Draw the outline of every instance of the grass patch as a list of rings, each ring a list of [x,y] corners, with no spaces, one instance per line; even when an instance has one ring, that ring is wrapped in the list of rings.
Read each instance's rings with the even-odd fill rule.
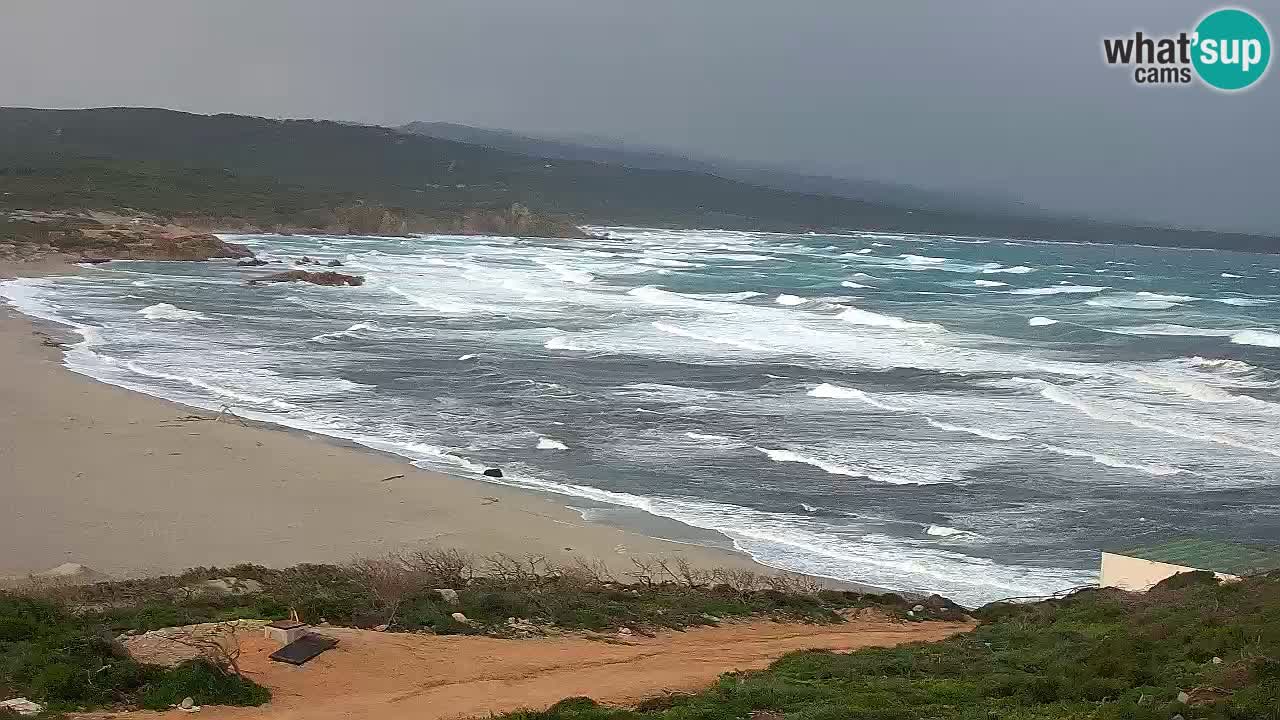
[[[584,698],[569,699],[543,712],[524,711],[502,716],[508,720],[738,720],[750,717],[795,720],[915,720],[923,718],[966,720],[1167,720],[1178,713],[1188,720],[1280,720],[1280,588],[1280,577],[1255,577],[1240,583],[1219,584],[1209,576],[1178,577],[1143,595],[1101,590],[1083,591],[1063,599],[1024,605],[995,604],[977,611],[983,623],[972,632],[942,642],[847,653],[801,652],[786,655],[764,671],[728,674],[704,693],[660,697],[630,709],[606,708]]]
[[[95,708],[132,707],[164,709],[190,695],[198,703],[234,705],[258,705],[270,699],[268,690],[205,661],[194,661],[169,669],[134,662],[124,651],[107,628],[95,620],[70,613],[58,601],[0,593],[0,694],[4,697],[24,696],[44,704],[52,711],[70,711]]]

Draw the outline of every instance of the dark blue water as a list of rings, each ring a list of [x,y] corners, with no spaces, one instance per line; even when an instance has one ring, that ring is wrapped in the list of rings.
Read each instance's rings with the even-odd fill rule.
[[[334,258],[368,279],[364,287],[248,286],[245,280],[266,270],[221,263],[112,263],[77,277],[14,281],[0,291],[25,312],[74,324],[86,338],[67,358],[71,368],[109,382],[212,409],[228,404],[239,413],[350,439],[452,472],[472,475],[487,465],[502,465],[509,483],[558,493],[589,517],[696,541],[715,531],[768,565],[896,588],[935,591],[969,602],[1050,592],[1094,579],[1099,547],[1170,535],[1201,534],[1260,543],[1280,540],[1280,291],[1280,258],[1232,253],[875,234],[835,236],[610,228],[610,240],[545,240],[478,237],[366,238],[252,236],[239,238],[270,259]],[[703,530],[685,533],[656,515]]]

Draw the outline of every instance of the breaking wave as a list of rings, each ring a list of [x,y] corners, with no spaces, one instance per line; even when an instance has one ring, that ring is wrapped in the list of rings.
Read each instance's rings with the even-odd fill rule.
[[[159,303],[140,309],[138,313],[151,320],[173,320],[177,321],[188,320],[202,320],[208,318],[202,313],[195,311],[184,309],[168,303]]]

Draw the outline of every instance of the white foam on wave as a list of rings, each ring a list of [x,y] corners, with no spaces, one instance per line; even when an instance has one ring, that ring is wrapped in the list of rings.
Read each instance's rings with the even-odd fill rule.
[[[986,268],[981,271],[985,274],[994,274],[998,273],[1015,274],[1025,274],[1035,272],[1035,268],[1020,265],[1009,267],[1002,267]],[[1004,243],[1007,245],[1011,243]]]
[[[720,435],[694,432],[686,432],[685,436],[690,439],[700,441],[705,441],[726,443],[731,442],[738,442],[729,437]]]
[[[827,383],[823,383],[809,390],[806,394],[812,397],[834,399],[851,399],[860,401],[886,411],[899,412],[909,412],[910,408],[896,406],[873,397],[862,390],[835,385]]]
[[[297,409],[296,405],[274,398],[250,394],[207,381],[194,376],[173,374],[145,367],[133,361],[127,361],[122,365],[132,372],[147,377],[184,383],[224,398],[257,405],[265,405],[274,407],[285,411]]]
[[[669,258],[663,258],[645,257],[637,261],[642,264],[659,267],[678,268],[689,268],[702,267],[702,264]]]
[[[481,307],[451,300],[441,299],[409,292],[393,285],[387,285],[386,290],[418,305],[444,315],[465,315],[483,311]]]
[[[939,324],[908,321],[900,317],[881,314],[856,308],[847,308],[836,317],[845,322],[856,325],[897,329],[902,330],[912,330],[936,332],[942,332],[946,329]]]
[[[692,309],[706,312],[722,314],[733,314],[741,311],[741,306],[730,302],[726,302],[719,298],[710,298],[693,294],[683,294],[652,286],[643,286],[630,289],[626,294],[648,304],[659,306]]]
[[[1193,296],[1173,294],[1157,293],[1145,291],[1139,291],[1133,294],[1137,297],[1160,301],[1165,301],[1177,303],[1192,302],[1200,299],[1199,297]]]
[[[738,348],[743,350],[758,351],[769,351],[766,347],[750,341],[727,337],[703,334],[692,331],[667,323],[656,321],[651,325],[661,331],[669,334],[710,343]]]
[[[1010,294],[1021,295],[1028,295],[1041,296],[1063,294],[1082,294],[1102,292],[1110,288],[1106,286],[1060,285],[1059,285],[1057,286],[1035,288],[1020,288],[1009,291]]]
[[[587,350],[586,348],[572,343],[567,337],[561,336],[556,336],[545,341],[543,345],[545,349],[552,350],[581,351]]]
[[[1007,287],[1008,283],[997,281],[978,279],[973,281],[973,285],[980,287]]]
[[[938,421],[930,417],[925,417],[926,423],[935,428],[950,432],[958,432],[970,434],[992,440],[997,441],[1009,441],[1019,439],[1023,436],[1012,434],[1003,433],[971,427],[952,424]]]
[[[1231,342],[1235,344],[1256,346],[1272,348],[1280,348],[1280,333],[1256,330],[1247,330],[1231,335]]]
[[[1059,321],[1049,318],[1041,316],[1036,316],[1028,319],[1028,325],[1033,326],[1047,326],[1057,324]]]
[[[1229,298],[1216,298],[1212,300],[1218,303],[1242,307],[1247,307],[1267,305],[1276,301],[1272,300],[1259,298],[1251,298],[1231,297]]]
[[[839,284],[844,287],[854,289],[868,289],[870,286],[851,281],[843,281]]]
[[[308,339],[313,342],[326,343],[343,338],[350,337],[359,337],[360,332],[380,329],[382,327],[372,322],[363,322],[351,325],[345,330],[319,334]]]
[[[1198,356],[1183,359],[1186,364],[1196,367],[1217,371],[1224,371],[1239,374],[1250,374],[1255,372],[1259,369],[1246,362],[1228,358],[1206,358]]]
[[[1176,324],[1163,323],[1137,326],[1125,326],[1102,329],[1102,331],[1130,335],[1209,337],[1228,337],[1239,332],[1238,330],[1205,328],[1201,328]]]
[[[1084,302],[1088,306],[1122,309],[1153,310],[1165,310],[1180,307],[1179,303],[1163,300],[1148,299],[1135,296],[1114,296],[1089,299]]]
[[[1139,416],[1100,403],[1088,401],[1056,385],[1043,381],[1034,380],[1026,381],[1041,387],[1040,395],[1053,402],[1068,406],[1089,417],[1103,422],[1123,424],[1197,442],[1213,443],[1270,455],[1280,457],[1280,449],[1272,447],[1265,447],[1215,433],[1198,434],[1184,429],[1160,424]]]
[[[929,524],[925,531],[927,535],[938,537],[969,536],[978,536],[970,531],[963,530],[935,524]]]
[[[1243,276],[1236,274],[1224,272],[1219,277],[1230,279],[1238,279],[1243,277]]]
[[[465,361],[474,359],[478,356],[475,354],[464,354],[457,359],[460,361]]]
[[[536,449],[543,450],[569,450],[568,446],[561,442],[547,437],[540,437],[536,445]]]
[[[208,318],[202,313],[195,311],[184,309],[168,303],[159,303],[140,309],[138,313],[151,320],[171,320],[175,321],[196,320],[203,320]]]
[[[803,464],[818,468],[829,474],[870,479],[874,481],[897,485],[924,485],[933,484],[938,481],[903,477],[878,472],[865,468],[845,465],[805,455],[791,450],[766,448],[758,446],[754,448],[768,457],[775,462]]]
[[[1165,476],[1178,474],[1186,471],[1180,468],[1154,463],[1150,464],[1125,461],[1108,454],[1073,449],[1047,444],[1043,444],[1042,447],[1056,454],[1077,458],[1089,459],[1096,463],[1115,468],[1136,470],[1154,476]]]
[[[705,293],[682,293],[686,297],[696,299],[702,299],[714,301],[740,301],[760,296],[765,293],[755,291],[735,291],[737,292]]]
[[[560,280],[566,283],[577,284],[591,284],[595,279],[591,273],[581,270],[574,269],[561,264],[539,259],[535,262],[556,274]]]
[[[933,257],[910,254],[903,254],[898,257],[905,260],[910,264],[917,265],[929,265],[945,263],[949,259],[941,257]]]
[[[775,299],[775,303],[786,306],[795,306],[807,302],[806,299],[795,295],[787,294],[780,294]]]

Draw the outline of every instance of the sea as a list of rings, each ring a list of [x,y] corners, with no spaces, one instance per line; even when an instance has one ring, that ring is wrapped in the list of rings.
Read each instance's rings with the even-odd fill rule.
[[[73,371],[151,395],[352,441],[430,469],[549,493],[590,520],[682,542],[737,548],[768,566],[898,590],[941,593],[969,606],[1009,597],[1041,596],[1096,582],[1100,549],[1191,535],[1273,545],[1280,534],[1280,256],[1216,251],[870,232],[825,235],[593,226],[591,240],[437,235],[396,237],[227,235],[275,264],[116,262],[88,267],[76,276],[13,280],[0,286],[0,295],[22,312],[69,326],[79,337],[64,359]],[[365,277],[361,287],[247,283],[305,256]],[[500,479],[480,475],[489,466],[504,470]]]

